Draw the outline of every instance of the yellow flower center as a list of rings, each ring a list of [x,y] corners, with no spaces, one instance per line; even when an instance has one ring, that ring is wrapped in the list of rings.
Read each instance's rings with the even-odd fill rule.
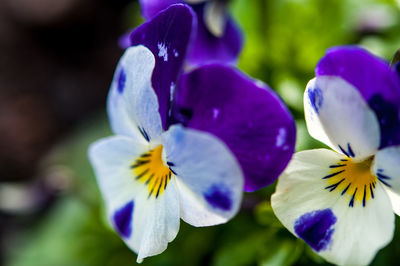
[[[162,194],[165,190],[170,180],[173,173],[168,166],[164,164],[162,157],[163,146],[161,145],[156,148],[150,151],[139,156],[131,166],[132,169],[135,176],[135,179],[147,186],[149,193],[148,197],[154,196],[156,198]]]
[[[374,196],[374,191],[377,181],[377,177],[371,173],[371,166],[373,157],[371,157],[361,162],[355,162],[350,158],[342,159],[336,164],[328,166],[331,168],[330,174],[324,177],[328,184],[325,188],[331,192],[339,192],[342,196],[346,196],[348,198],[350,207],[354,206],[355,202],[360,202],[365,208],[366,202],[375,197]]]

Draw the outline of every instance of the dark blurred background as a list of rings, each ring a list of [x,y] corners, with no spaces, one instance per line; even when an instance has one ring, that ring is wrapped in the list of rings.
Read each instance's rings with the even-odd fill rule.
[[[106,97],[116,64],[123,51],[118,46],[118,38],[129,29],[142,23],[138,1],[122,0],[0,0],[0,265],[14,266],[121,265],[134,265],[136,257],[111,229],[106,221],[102,201],[86,154],[88,145],[96,139],[111,134],[105,112]],[[231,12],[244,31],[245,45],[239,61],[239,68],[248,74],[267,83],[279,93],[294,115],[298,129],[297,150],[323,146],[311,138],[305,129],[302,96],[306,83],[312,78],[315,65],[328,47],[344,44],[359,44],[389,61],[400,45],[400,17],[399,0],[231,0]],[[326,264],[301,241],[296,239],[275,219],[269,204],[269,196],[275,190],[273,185],[256,193],[246,194],[240,214],[226,225],[207,228],[194,228],[183,223],[177,238],[162,255],[144,260],[144,265],[305,265]],[[378,254],[372,265],[396,265],[400,258],[400,236],[397,228],[393,242]]]
[[[126,29],[123,19],[124,11],[132,1],[126,0],[83,0],[0,0],[0,7],[0,129],[0,181],[9,181],[24,180],[33,176],[36,172],[39,159],[76,124],[82,121],[92,112],[104,107],[104,101],[115,65],[122,52],[116,44],[116,40]]]
[[[135,24],[135,20],[140,20],[140,16],[127,17],[130,10],[138,11],[137,2],[125,0],[0,0],[0,7],[0,195],[0,231],[3,241],[0,247],[0,262],[4,253],[5,238],[14,230],[20,230],[19,225],[15,223],[17,217],[16,213],[42,215],[37,212],[49,206],[63,184],[65,176],[54,173],[43,173],[40,163],[48,152],[77,126],[94,113],[104,109],[104,103],[115,65],[123,51],[117,45],[118,38],[130,26]],[[26,226],[37,219],[23,219],[19,221]]]

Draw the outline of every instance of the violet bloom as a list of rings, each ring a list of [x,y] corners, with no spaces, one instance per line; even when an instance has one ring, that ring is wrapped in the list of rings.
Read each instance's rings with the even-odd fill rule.
[[[188,4],[194,9],[197,16],[197,22],[194,41],[186,59],[191,66],[196,66],[213,63],[235,64],[238,56],[242,48],[242,35],[240,30],[229,14],[227,8],[229,0],[140,0],[142,8],[142,13],[145,19],[150,19],[160,11],[175,3],[184,3]]]
[[[400,101],[400,81],[398,72],[382,60],[359,48],[350,46],[329,49],[326,55],[321,59],[316,68],[316,76],[307,86],[304,96],[305,117],[310,135],[323,142],[334,150],[318,149],[296,153],[292,161],[279,179],[276,191],[272,198],[272,206],[277,216],[290,231],[311,246],[314,251],[330,262],[341,265],[366,265],[370,263],[377,252],[391,241],[394,231],[394,213],[400,214],[400,123],[399,119]]]
[[[110,222],[128,246],[138,254],[138,260],[163,252],[178,233],[180,218],[194,226],[207,226],[225,223],[235,215],[239,209],[243,190],[251,191],[267,185],[274,181],[289,161],[293,152],[295,135],[294,122],[283,104],[266,86],[254,81],[232,68],[219,65],[211,65],[200,67],[192,72],[180,75],[190,39],[194,14],[187,5],[172,5],[135,30],[132,35],[133,47],[128,48],[118,64],[108,97],[108,113],[114,136],[97,141],[90,146],[89,154],[106,206]]]

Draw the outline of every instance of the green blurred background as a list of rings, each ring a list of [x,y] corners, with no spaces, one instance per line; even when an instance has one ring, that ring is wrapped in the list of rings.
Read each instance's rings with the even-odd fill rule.
[[[128,249],[106,221],[103,205],[87,155],[88,145],[97,139],[111,134],[105,112],[105,99],[115,66],[122,52],[117,45],[118,38],[124,31],[141,23],[139,4],[134,1],[90,1],[60,0],[56,1],[2,0],[0,4],[0,45],[1,49],[0,72],[0,167],[0,264],[10,266],[135,265],[136,255]],[[297,151],[324,146],[307,135],[304,119],[302,97],[307,82],[312,78],[315,65],[329,47],[346,44],[358,44],[389,61],[400,46],[400,1],[387,0],[231,0],[231,12],[243,29],[245,44],[238,67],[249,75],[265,82],[279,93],[292,112],[297,124]],[[178,236],[163,254],[143,260],[143,265],[322,265],[326,263],[301,241],[292,236],[274,216],[268,199],[274,190],[274,185],[254,193],[246,193],[240,213],[227,224],[208,228],[194,228],[182,222]],[[400,260],[400,222],[396,217],[396,232],[392,243],[379,252],[371,265],[397,265]],[[57,7],[46,8],[50,3]]]

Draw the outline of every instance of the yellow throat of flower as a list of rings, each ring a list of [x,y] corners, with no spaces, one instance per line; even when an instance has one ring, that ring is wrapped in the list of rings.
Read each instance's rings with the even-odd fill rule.
[[[348,198],[350,207],[354,206],[355,202],[360,202],[365,207],[367,202],[374,197],[374,191],[377,181],[377,177],[371,173],[371,165],[373,160],[373,156],[361,162],[355,162],[350,158],[342,159],[336,164],[329,166],[330,170],[330,174],[324,177],[328,184],[325,189],[331,192],[341,193],[342,196],[346,196]]]
[[[155,196],[153,197],[158,198],[165,190],[170,180],[172,175],[172,171],[168,166],[164,164],[162,157],[163,146],[161,145],[150,151],[139,156],[131,166],[136,180],[137,180],[147,186],[149,194],[148,197]]]

